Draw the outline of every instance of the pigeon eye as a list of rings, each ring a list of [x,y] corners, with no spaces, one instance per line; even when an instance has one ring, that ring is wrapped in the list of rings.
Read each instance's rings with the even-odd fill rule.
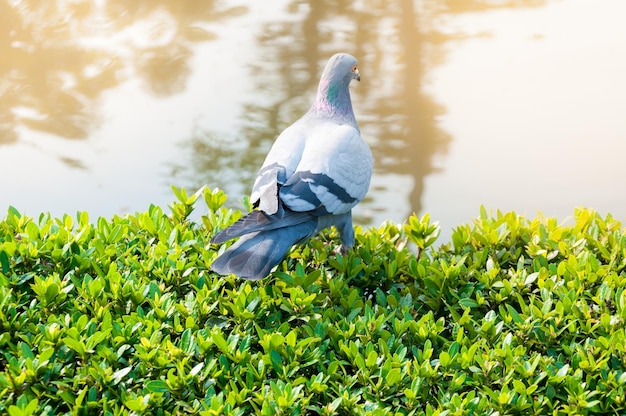
[[[357,65],[354,65],[352,68],[352,72],[355,72],[357,69]]]

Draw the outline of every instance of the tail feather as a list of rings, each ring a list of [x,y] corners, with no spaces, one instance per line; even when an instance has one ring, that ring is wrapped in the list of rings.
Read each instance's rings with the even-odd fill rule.
[[[281,262],[285,255],[294,244],[306,240],[316,233],[317,225],[317,219],[309,217],[309,220],[286,228],[270,229],[245,235],[231,246],[212,263],[211,269],[222,275],[233,274],[248,280],[258,280],[268,275],[273,267]]]
[[[302,212],[296,212],[288,210],[280,210],[277,214],[269,215],[260,210],[254,210],[234,223],[232,225],[213,236],[210,242],[214,244],[220,244],[237,237],[256,232],[270,230],[287,227],[305,222],[311,219],[311,214]]]

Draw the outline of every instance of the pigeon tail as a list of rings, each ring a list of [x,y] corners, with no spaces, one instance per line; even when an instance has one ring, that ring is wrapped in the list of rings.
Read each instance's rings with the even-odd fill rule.
[[[210,243],[215,244],[220,244],[237,237],[256,232],[265,231],[292,226],[311,220],[313,214],[305,212],[296,212],[280,207],[278,212],[273,215],[269,215],[261,210],[254,210],[211,238]]]
[[[305,222],[283,228],[273,229],[246,234],[220,255],[211,265],[212,270],[222,275],[233,274],[247,280],[259,280],[268,275],[273,267],[280,263],[286,254],[294,244],[307,240],[317,232],[317,219],[313,217]]]

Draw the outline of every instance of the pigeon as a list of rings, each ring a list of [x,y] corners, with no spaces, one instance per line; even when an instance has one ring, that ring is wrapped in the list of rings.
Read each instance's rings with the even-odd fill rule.
[[[241,237],[213,261],[211,269],[221,275],[233,274],[246,280],[259,280],[269,275],[273,267],[280,263],[293,245],[305,242],[322,230],[334,226],[340,234],[340,252],[346,255],[355,242],[351,211],[365,196],[368,190],[372,173],[373,159],[369,146],[362,138],[353,112],[348,84],[354,79],[360,81],[357,60],[349,54],[339,53],[331,57],[323,70],[314,103],[306,113],[277,137],[256,177],[250,199],[255,209],[230,226],[213,236],[210,243],[221,244],[233,238]]]

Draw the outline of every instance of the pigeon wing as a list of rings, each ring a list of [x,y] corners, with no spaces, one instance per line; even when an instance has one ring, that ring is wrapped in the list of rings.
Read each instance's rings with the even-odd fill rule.
[[[256,178],[251,194],[251,202],[259,207],[259,209],[269,214],[275,214],[279,210],[278,201],[278,190],[295,171],[300,160],[301,155],[304,148],[304,124],[300,121],[295,123],[283,131],[277,138],[269,152]]]
[[[285,184],[280,190],[280,198],[287,207],[294,211],[315,211],[319,214],[330,214],[337,215],[347,213],[364,197],[368,190],[372,171],[373,161],[371,152],[368,146],[362,139],[358,130],[351,126],[332,123],[325,123],[309,133],[298,165],[294,174],[290,176]]]

